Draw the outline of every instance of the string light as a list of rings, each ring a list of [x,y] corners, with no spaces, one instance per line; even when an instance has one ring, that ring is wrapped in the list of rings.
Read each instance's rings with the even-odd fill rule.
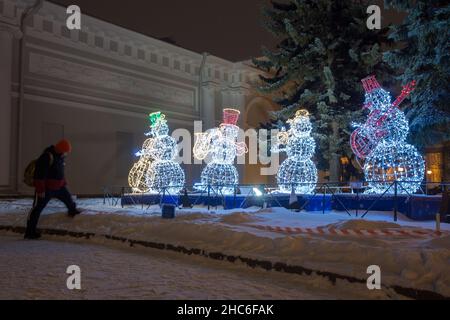
[[[297,111],[294,118],[287,121],[290,125],[290,129],[287,131],[283,128],[281,132],[279,133],[272,149],[273,152],[286,152],[288,158],[281,164],[277,174],[277,180],[280,192],[290,192],[293,190],[297,193],[306,194],[311,193],[315,188],[317,181],[317,170],[315,165],[310,159],[314,153],[316,144],[314,140],[310,135],[312,127],[307,110],[302,109]]]
[[[174,162],[177,152],[177,143],[172,137],[168,135],[169,131],[165,115],[160,112],[156,112],[149,115],[150,125],[150,131],[144,135],[151,137],[146,139],[141,150],[136,154],[141,157],[133,166],[129,173],[128,180],[130,186],[134,192],[139,192],[160,193],[164,191],[172,194],[176,194],[183,188],[185,181],[185,177],[184,172],[178,163]]]
[[[374,193],[383,193],[391,185],[393,181],[398,181],[399,185],[397,189],[397,193],[414,193],[419,189],[424,173],[424,163],[422,158],[418,153],[415,147],[406,143],[394,143],[390,141],[383,140],[369,156],[366,160],[364,167],[365,176],[367,181],[369,181],[369,192]],[[392,194],[395,190],[391,187],[388,192]]]
[[[351,135],[351,147],[357,157],[366,160],[363,169],[369,185],[368,193],[384,193],[394,181],[398,181],[400,185],[397,190],[398,193],[415,193],[419,188],[424,175],[424,160],[413,145],[406,143],[406,139],[409,132],[409,125],[404,113],[397,107],[414,88],[414,81],[404,87],[399,97],[392,104],[390,94],[380,86],[374,76],[369,76],[361,81],[366,92],[364,106],[371,111],[365,124],[356,124],[357,128]],[[387,191],[391,194],[395,190],[391,188]]]
[[[145,193],[149,191],[149,187],[148,187],[146,179],[146,175],[149,169],[151,162],[151,157],[142,154],[137,162],[133,164],[128,176],[128,181],[129,185],[134,193]]]
[[[211,161],[203,170],[201,176],[201,183],[203,187],[211,186],[214,192],[225,194],[231,194],[235,192],[235,187],[239,181],[239,176],[237,170],[233,164],[236,156],[240,156],[247,152],[247,146],[242,142],[237,142],[239,127],[236,126],[240,112],[234,109],[227,108],[223,110],[223,122],[218,128],[214,128],[204,133],[196,133],[196,141],[193,150],[194,155],[197,159],[204,160],[210,153]]]

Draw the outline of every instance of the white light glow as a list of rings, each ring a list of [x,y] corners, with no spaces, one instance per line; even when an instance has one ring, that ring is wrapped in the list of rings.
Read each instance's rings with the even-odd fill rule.
[[[257,197],[258,197],[262,196],[262,192],[257,188],[255,187],[254,186],[253,191]]]
[[[151,137],[146,139],[141,150],[136,154],[140,157],[139,161],[135,163],[130,171],[128,179],[130,187],[132,187],[133,192],[140,192],[158,193],[165,192],[175,194],[179,192],[183,187],[185,182],[185,175],[180,165],[174,161],[177,153],[177,146],[176,142],[172,137],[168,135],[169,131],[164,115],[159,112],[150,114],[151,126],[151,130],[145,135]]]
[[[365,124],[361,125],[352,133],[351,146],[356,156],[365,160],[363,168],[368,186],[367,193],[383,193],[391,186],[393,181],[399,182],[397,193],[414,193],[419,189],[424,176],[424,160],[415,147],[407,143],[406,139],[409,132],[409,125],[405,115],[397,106],[413,88],[415,82],[403,88],[401,95],[392,104],[390,94],[379,85],[373,75],[362,80],[366,92],[364,106],[371,111]],[[387,192],[392,194],[395,189],[391,187]]]
[[[285,151],[288,157],[281,165],[278,171],[277,178],[278,186],[281,192],[290,193],[293,189],[296,193],[307,194],[311,193],[315,188],[317,181],[317,170],[315,165],[310,159],[314,153],[316,144],[314,140],[310,135],[312,128],[308,111],[304,110],[298,110],[294,118],[289,120],[290,128],[288,131],[282,131],[278,134],[277,139],[274,143],[272,149],[273,152],[280,152]]]
[[[218,127],[203,133],[196,133],[196,139],[193,151],[194,155],[197,159],[204,160],[210,153],[211,161],[203,170],[201,176],[201,183],[206,187],[211,187],[212,192],[224,194],[234,194],[235,188],[239,181],[239,176],[237,170],[233,164],[236,156],[240,156],[247,152],[246,144],[237,142],[239,127],[236,126],[239,114],[238,110],[228,108],[223,110],[224,122]]]

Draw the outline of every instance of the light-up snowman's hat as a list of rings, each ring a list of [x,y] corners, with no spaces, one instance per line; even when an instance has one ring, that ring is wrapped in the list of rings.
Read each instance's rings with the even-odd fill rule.
[[[371,75],[361,80],[363,86],[366,93],[369,94],[373,92],[375,90],[381,89],[381,85],[378,82],[374,75]]]
[[[294,118],[287,120],[287,123],[289,123],[291,127],[292,132],[296,135],[308,135],[310,134],[312,130],[312,126],[309,117],[309,112],[305,109],[301,109],[296,111]]]
[[[391,104],[391,97],[389,93],[381,87],[376,78],[375,75],[371,75],[361,80],[363,87],[365,91],[365,100],[363,108],[367,108],[372,111],[373,110],[383,110],[388,108]]]
[[[237,136],[239,132],[239,127],[237,126],[238,118],[239,120],[240,111],[235,109],[230,108],[226,108],[224,109],[223,110],[223,121],[220,125],[220,127],[225,136],[236,137],[238,137]]]
[[[167,120],[165,120],[165,115],[159,111],[157,112],[150,113],[148,117],[150,121],[150,125],[151,129],[154,134],[163,135],[167,135],[169,131],[168,125],[167,124]]]

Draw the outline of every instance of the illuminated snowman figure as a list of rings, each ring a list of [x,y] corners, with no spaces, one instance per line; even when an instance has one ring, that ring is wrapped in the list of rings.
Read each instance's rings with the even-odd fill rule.
[[[353,124],[357,129],[351,134],[351,146],[356,156],[365,161],[363,167],[368,186],[366,193],[394,193],[393,182],[397,180],[397,193],[413,193],[420,189],[421,181],[423,180],[425,167],[423,158],[414,146],[407,143],[406,139],[409,132],[409,125],[405,115],[397,106],[410,94],[415,85],[414,81],[404,86],[401,94],[392,103],[390,93],[382,88],[373,75],[363,79],[362,83],[365,90],[365,98],[364,107],[370,111],[368,118],[364,124]]]
[[[281,165],[277,174],[277,182],[280,191],[288,193],[293,192],[303,194],[309,194],[314,190],[317,182],[317,170],[315,165],[311,159],[315,150],[315,141],[310,135],[312,128],[308,111],[303,109],[297,111],[294,118],[287,121],[290,125],[290,128],[287,132],[284,128],[277,136],[277,138],[272,148],[272,152],[280,152],[285,151],[287,154],[287,159]]]
[[[223,194],[232,194],[239,181],[239,176],[234,163],[236,156],[240,156],[247,152],[247,148],[244,142],[237,142],[239,128],[236,124],[240,113],[238,110],[228,108],[223,110],[223,122],[218,128],[214,128],[205,133],[196,133],[197,138],[193,149],[194,155],[197,159],[203,160],[210,154],[212,159],[203,170],[201,176],[201,183],[204,188],[211,187],[212,191]]]
[[[138,152],[140,159],[132,168],[129,175],[129,183],[135,192],[141,192],[160,193],[164,191],[173,194],[177,193],[183,188],[185,181],[185,177],[184,172],[179,164],[174,161],[177,154],[177,143],[172,137],[168,135],[169,129],[164,115],[160,112],[156,112],[149,115],[151,126],[151,131],[145,135],[150,136],[144,143],[142,150]]]

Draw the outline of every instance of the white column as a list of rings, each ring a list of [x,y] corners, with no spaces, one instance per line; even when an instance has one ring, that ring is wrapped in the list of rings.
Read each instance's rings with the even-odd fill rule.
[[[234,107],[240,111],[241,113],[239,120],[239,126],[243,128],[244,126],[244,122],[245,111],[247,96],[249,92],[246,88],[241,88],[233,92],[234,94]]]
[[[232,91],[233,107],[240,111],[240,115],[238,125],[240,128],[245,129],[244,122],[246,102],[246,98],[248,93],[247,89],[241,87]],[[239,174],[239,183],[242,184],[244,180],[245,174],[245,164],[247,157],[245,154],[237,159],[237,170]]]
[[[233,107],[234,106],[233,101],[231,89],[227,88],[225,88],[221,90],[222,98],[222,108],[231,107]]]
[[[203,119],[203,129],[206,130],[215,127],[215,94],[216,90],[215,86],[211,85],[204,85],[201,87],[202,101],[202,105],[203,111],[202,109]]]
[[[0,24],[0,148],[2,156],[0,158],[0,186],[7,187],[11,185],[11,157],[12,105],[12,97],[11,93],[12,79],[13,38],[14,36],[19,37],[20,33],[19,29],[5,24]]]

